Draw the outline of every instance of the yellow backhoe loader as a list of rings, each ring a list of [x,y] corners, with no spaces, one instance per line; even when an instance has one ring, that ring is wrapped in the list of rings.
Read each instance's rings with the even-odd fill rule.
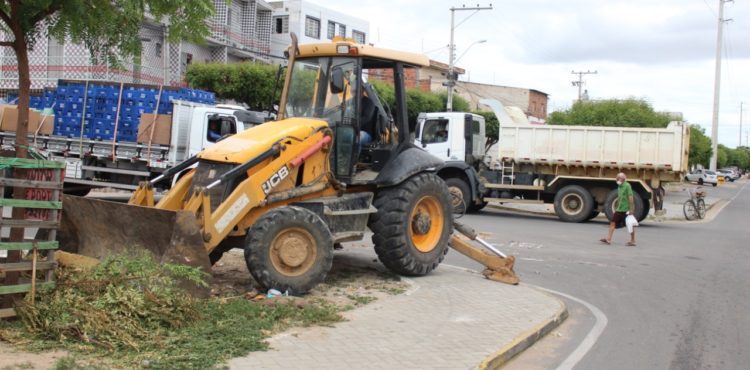
[[[265,123],[225,139],[152,180],[140,184],[127,205],[86,198],[66,197],[60,235],[62,248],[96,258],[139,246],[150,251],[160,260],[210,268],[228,249],[243,248],[248,269],[260,285],[301,295],[322,281],[331,267],[335,243],[362,239],[369,226],[378,257],[393,272],[414,276],[428,274],[444,259],[452,229],[451,199],[445,183],[432,171],[442,162],[412,144],[414,127],[407,120],[405,77],[406,69],[430,65],[428,59],[422,55],[386,50],[339,37],[328,43],[298,45],[295,36],[288,52],[288,66],[276,121]],[[385,107],[366,78],[377,75],[392,78],[396,99],[393,107]],[[155,204],[153,185],[176,176],[180,178],[167,194]]]

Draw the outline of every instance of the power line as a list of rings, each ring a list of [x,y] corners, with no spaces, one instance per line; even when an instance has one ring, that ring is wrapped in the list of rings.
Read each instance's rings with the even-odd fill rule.
[[[577,74],[578,76],[578,80],[576,81],[572,81],[572,85],[578,87],[578,101],[580,101],[582,97],[582,87],[584,83],[583,79],[583,75],[590,74],[596,74],[599,72],[597,71],[592,71],[588,70],[586,71],[581,71],[577,72],[575,71],[571,71],[571,74]]]

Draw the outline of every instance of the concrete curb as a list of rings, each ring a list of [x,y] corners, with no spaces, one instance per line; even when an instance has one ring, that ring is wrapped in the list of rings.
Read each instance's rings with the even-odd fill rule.
[[[546,335],[556,328],[567,319],[568,315],[567,305],[559,299],[547,293],[541,292],[560,302],[560,309],[554,314],[543,322],[539,324],[534,328],[519,335],[514,340],[486,358],[476,367],[480,370],[492,370],[500,368],[515,356],[531,346]]]
[[[476,368],[479,370],[493,370],[501,367],[515,356],[531,346],[565,321],[568,316],[568,312],[566,304],[556,296],[527,285],[521,284],[528,288],[532,288],[558,302],[559,308],[554,314],[535,326],[534,328],[520,334],[509,343],[485,358]],[[478,275],[482,275],[475,271],[463,267],[446,264],[442,264],[441,266],[463,271]]]

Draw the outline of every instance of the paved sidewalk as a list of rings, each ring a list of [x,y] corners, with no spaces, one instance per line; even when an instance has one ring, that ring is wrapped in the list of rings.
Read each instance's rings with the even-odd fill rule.
[[[568,315],[564,304],[556,298],[524,285],[512,286],[487,280],[478,273],[442,264],[437,270],[425,277],[407,279],[413,286],[407,293],[377,301],[345,314],[347,321],[329,328],[325,327],[295,329],[269,339],[270,349],[266,352],[257,352],[244,357],[231,360],[229,364],[232,369],[448,369],[495,368],[557,326]],[[373,264],[374,253],[370,250],[355,248],[343,251],[360,257],[364,264]]]

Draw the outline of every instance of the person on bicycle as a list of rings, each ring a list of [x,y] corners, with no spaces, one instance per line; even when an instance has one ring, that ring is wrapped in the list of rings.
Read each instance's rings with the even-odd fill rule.
[[[626,175],[623,173],[617,173],[616,180],[618,187],[618,197],[616,201],[616,208],[610,223],[607,237],[600,239],[601,242],[610,245],[614,231],[618,224],[624,224],[625,218],[630,215],[634,214],[635,209],[634,202],[634,194],[631,185],[626,180]],[[635,246],[635,227],[630,234],[630,241],[625,245],[630,246]]]

